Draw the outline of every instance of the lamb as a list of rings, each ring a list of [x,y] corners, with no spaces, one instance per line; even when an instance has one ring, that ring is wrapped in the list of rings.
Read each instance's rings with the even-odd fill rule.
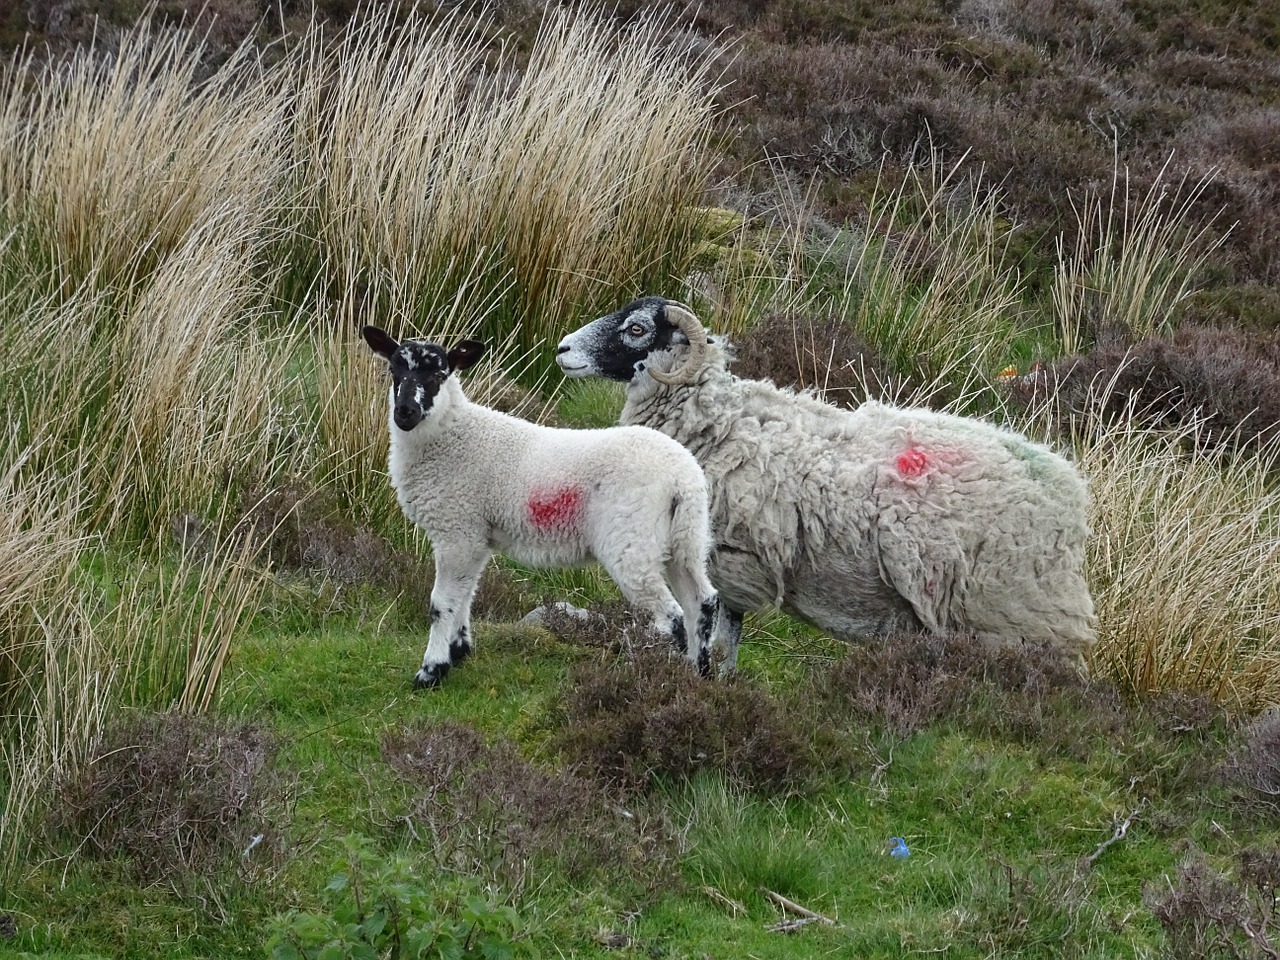
[[[631,604],[652,614],[654,629],[707,674],[714,628],[718,620],[718,599],[706,570],[710,546],[709,493],[705,477],[693,456],[673,439],[641,425],[592,430],[565,430],[534,424],[468,401],[454,373],[474,366],[486,348],[480,341],[464,340],[450,350],[420,340],[398,342],[380,328],[366,325],[362,333],[370,348],[387,360],[391,373],[389,474],[399,502],[408,518],[427,533],[433,545],[436,574],[431,596],[429,641],[414,686],[433,687],[474,650],[469,611],[482,571],[495,551],[534,566],[568,566],[598,559]]]
[[[557,362],[568,377],[599,376],[628,384],[620,422],[655,427],[690,448],[704,468],[712,491],[712,523],[716,542],[709,569],[727,621],[720,628],[727,671],[735,666],[743,612],[776,606],[842,640],[898,631],[965,632],[1002,647],[1033,641],[1079,664],[1095,637],[1093,604],[1082,569],[1087,532],[1087,486],[1068,460],[1016,433],[976,419],[867,402],[851,412],[764,381],[741,379],[728,372],[731,350],[722,338],[710,336],[686,305],[651,295],[588,323],[559,342]]]

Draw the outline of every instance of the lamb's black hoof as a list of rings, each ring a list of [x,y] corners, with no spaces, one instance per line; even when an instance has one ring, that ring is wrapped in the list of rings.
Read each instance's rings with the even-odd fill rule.
[[[452,665],[456,666],[472,654],[474,648],[469,643],[450,643],[450,656]]]
[[[429,689],[437,687],[441,684],[451,668],[451,664],[447,662],[439,664],[425,665],[414,675],[414,689]]]
[[[708,679],[711,675],[711,663],[710,650],[703,648],[698,653],[696,667],[699,677]]]

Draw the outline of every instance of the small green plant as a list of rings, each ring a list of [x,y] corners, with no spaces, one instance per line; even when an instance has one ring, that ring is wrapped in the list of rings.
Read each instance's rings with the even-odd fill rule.
[[[459,877],[435,889],[419,874],[412,857],[402,852],[385,857],[367,837],[346,836],[336,872],[324,890],[325,913],[294,911],[274,919],[266,950],[272,960],[306,960],[433,958],[440,960],[510,960],[518,956],[539,956],[534,946],[521,940],[525,927],[513,907],[496,903],[475,878]]]

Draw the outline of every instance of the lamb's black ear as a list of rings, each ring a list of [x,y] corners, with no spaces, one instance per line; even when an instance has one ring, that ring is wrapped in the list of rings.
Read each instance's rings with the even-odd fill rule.
[[[485,343],[473,340],[463,340],[448,352],[447,356],[451,372],[465,370],[477,363],[486,350]]]
[[[381,328],[371,325],[365,325],[362,330],[363,337],[368,345],[377,353],[385,358],[390,359],[395,352],[399,348],[399,344]]]

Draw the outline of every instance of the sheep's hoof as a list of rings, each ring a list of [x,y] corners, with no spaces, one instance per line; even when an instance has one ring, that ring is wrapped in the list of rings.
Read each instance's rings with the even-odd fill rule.
[[[414,689],[428,689],[438,687],[443,681],[451,667],[451,663],[446,662],[438,664],[425,665],[414,675]]]
[[[700,649],[697,656],[696,667],[699,677],[706,679],[711,676],[711,664],[710,651],[706,649]]]
[[[450,661],[455,667],[472,654],[474,648],[471,644],[465,643],[450,643]]]

